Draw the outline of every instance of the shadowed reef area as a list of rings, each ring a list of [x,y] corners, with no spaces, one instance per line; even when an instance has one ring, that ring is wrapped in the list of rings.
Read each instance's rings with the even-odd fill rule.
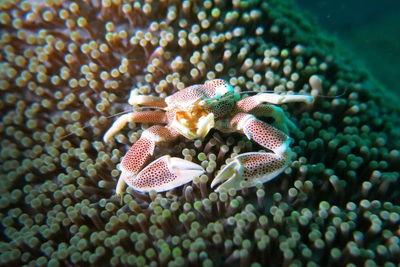
[[[137,1],[109,0],[65,1],[61,0],[31,1],[5,0],[0,3],[0,265],[7,266],[221,266],[396,266],[400,257],[400,208],[399,204],[400,122],[398,100],[374,81],[372,76],[354,63],[353,57],[334,40],[325,34],[289,1],[276,0],[266,1],[208,1]],[[186,185],[168,192],[143,194],[127,189],[122,202],[112,197],[119,174],[117,164],[129,147],[149,125],[130,123],[108,144],[102,143],[102,137],[115,118],[107,117],[130,108],[127,104],[130,92],[165,97],[190,85],[216,78],[227,79],[237,90],[259,92],[270,90],[284,94],[311,94],[318,97],[312,105],[297,103],[282,105],[287,115],[299,128],[292,134],[294,157],[290,167],[272,182],[243,190],[214,193],[209,186],[219,169],[240,153],[261,149],[240,134],[227,135],[213,130],[204,140],[191,141],[183,139],[171,146],[160,148],[156,155],[168,154],[186,159],[206,167],[207,172]]]

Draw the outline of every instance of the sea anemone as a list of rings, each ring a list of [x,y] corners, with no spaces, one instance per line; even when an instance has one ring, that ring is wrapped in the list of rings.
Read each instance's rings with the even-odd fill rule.
[[[331,39],[324,34],[289,2],[276,0],[152,1],[95,0],[69,1],[57,0],[35,1],[4,0],[0,4],[0,62],[1,160],[0,215],[1,224],[0,264],[9,266],[118,265],[158,266],[239,264],[243,266],[282,265],[299,266],[303,265],[394,266],[400,257],[399,231],[400,211],[399,200],[400,128],[399,109],[394,100]],[[187,86],[215,78],[224,78],[241,91],[312,94],[317,99],[312,106],[293,104],[282,107],[299,128],[292,134],[295,157],[290,167],[272,182],[249,189],[216,193],[209,186],[219,169],[240,152],[260,150],[257,146],[244,137],[213,132],[203,140],[190,141],[182,139],[179,143],[160,149],[157,153],[168,153],[201,164],[207,172],[181,188],[165,193],[142,194],[128,188],[121,202],[112,197],[119,174],[117,165],[128,148],[148,125],[131,124],[116,136],[114,144],[104,144],[101,138],[112,122],[111,116],[128,109],[129,92],[165,97]]]

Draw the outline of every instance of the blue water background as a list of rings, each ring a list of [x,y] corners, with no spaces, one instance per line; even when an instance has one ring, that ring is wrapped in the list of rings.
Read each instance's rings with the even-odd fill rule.
[[[328,0],[324,1],[306,0],[295,0],[297,5],[315,17],[319,25],[323,28],[330,34],[336,36],[360,61],[375,77],[382,84],[391,91],[400,96],[400,1],[392,0],[382,0],[378,1],[370,0]]]

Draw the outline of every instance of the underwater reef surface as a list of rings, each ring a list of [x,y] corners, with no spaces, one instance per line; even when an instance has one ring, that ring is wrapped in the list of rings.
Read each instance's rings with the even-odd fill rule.
[[[0,2],[0,90],[1,94],[0,151],[0,231],[0,264],[4,266],[122,266],[126,265],[151,266],[213,265],[270,266],[396,266],[400,257],[400,208],[399,204],[400,124],[398,103],[365,72],[354,65],[351,57],[288,1],[221,1],[133,1],[111,0],[64,1],[60,0],[30,1],[6,0]],[[108,117],[131,108],[126,103],[131,92],[165,97],[187,86],[215,78],[224,78],[241,91],[313,94],[317,100],[311,105],[295,103],[283,106],[287,115],[299,128],[292,134],[295,157],[289,168],[272,182],[243,190],[214,193],[209,185],[219,169],[239,153],[260,150],[258,146],[240,135],[212,132],[203,140],[191,141],[183,139],[174,145],[161,148],[157,153],[178,156],[205,166],[207,173],[186,185],[166,193],[140,194],[128,188],[121,202],[113,196],[119,172],[116,166],[128,148],[148,125],[131,123],[115,137],[115,142],[104,144],[101,138],[115,118]]]

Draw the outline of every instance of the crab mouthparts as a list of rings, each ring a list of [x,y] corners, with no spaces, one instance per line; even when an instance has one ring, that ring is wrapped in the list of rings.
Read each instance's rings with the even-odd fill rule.
[[[210,129],[214,127],[215,123],[214,118],[214,114],[212,113],[210,113],[206,116],[204,116],[200,117],[197,123],[197,129],[196,134],[200,136],[201,137],[205,137],[210,130]]]
[[[210,130],[215,124],[214,115],[213,113],[209,113],[202,109],[194,109],[187,111],[181,111],[177,112],[174,121],[172,125],[176,130],[184,136],[189,139],[202,138],[206,136]]]

